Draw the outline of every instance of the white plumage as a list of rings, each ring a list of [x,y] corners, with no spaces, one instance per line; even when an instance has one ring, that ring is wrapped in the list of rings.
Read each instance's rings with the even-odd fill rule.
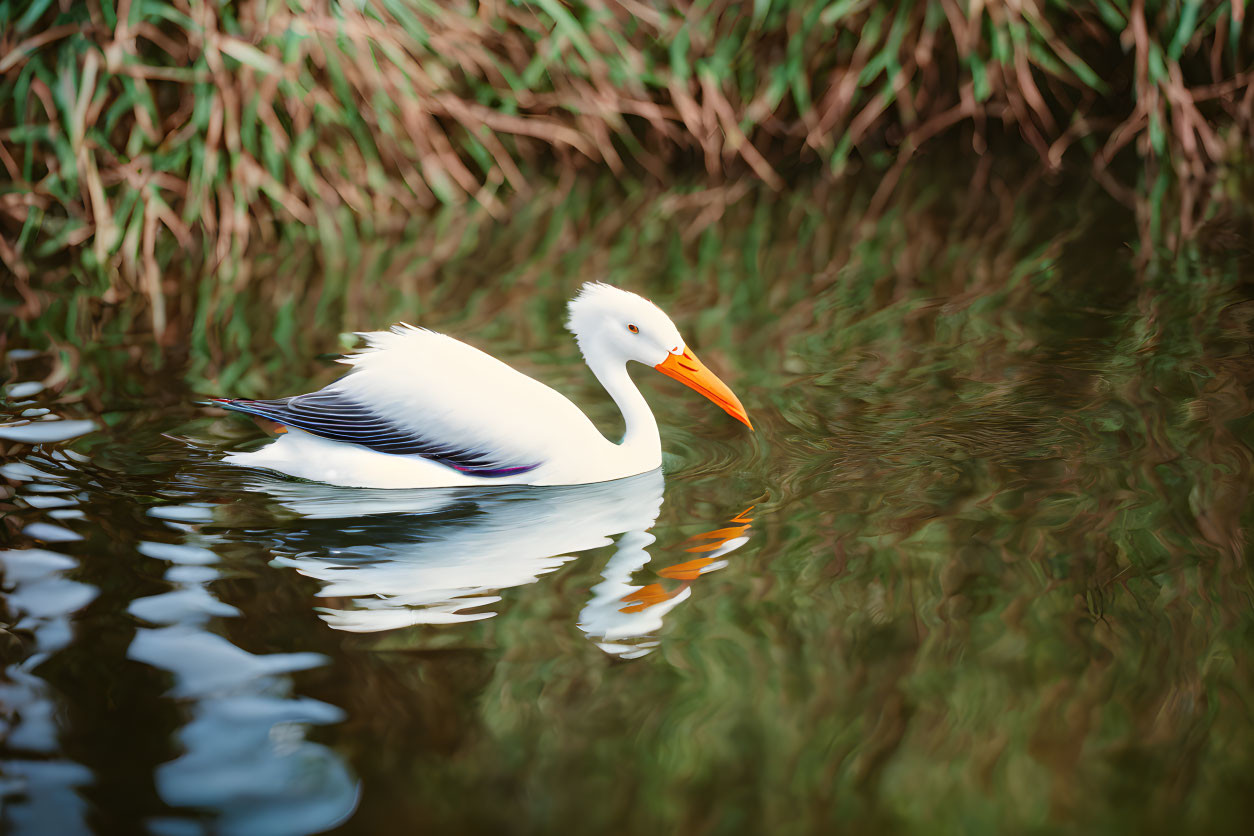
[[[270,469],[294,476],[346,486],[400,488],[504,484],[558,485],[607,481],[652,470],[661,465],[660,437],[651,411],[626,372],[626,363],[635,360],[652,366],[703,393],[740,420],[749,423],[737,398],[687,350],[675,326],[659,308],[633,293],[599,283],[585,285],[569,307],[569,325],[591,370],[623,411],[627,430],[620,444],[609,442],[577,407],[558,392],[477,349],[445,335],[406,325],[364,334],[366,348],[341,360],[352,367],[349,374],[317,393],[275,400],[215,399],[222,406],[276,422],[283,427],[279,439],[258,451],[228,455],[227,462]]]

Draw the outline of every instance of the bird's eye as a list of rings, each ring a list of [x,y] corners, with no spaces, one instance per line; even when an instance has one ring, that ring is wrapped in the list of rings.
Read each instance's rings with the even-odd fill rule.
[[[627,328],[631,333],[635,334],[639,333],[639,328],[634,324],[628,324]]]

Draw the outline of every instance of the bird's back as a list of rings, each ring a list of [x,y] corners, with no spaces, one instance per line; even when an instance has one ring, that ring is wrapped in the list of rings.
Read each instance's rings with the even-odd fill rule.
[[[445,334],[401,324],[388,331],[362,333],[368,347],[340,361],[353,367],[351,372],[333,386],[373,406],[382,416],[419,432],[476,449],[496,451],[507,456],[513,464],[527,464],[589,434],[605,441],[592,423],[572,402],[555,390],[482,351]]]

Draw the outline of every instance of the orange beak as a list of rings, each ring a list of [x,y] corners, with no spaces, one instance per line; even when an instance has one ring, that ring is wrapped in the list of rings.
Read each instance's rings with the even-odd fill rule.
[[[681,355],[669,354],[666,360],[654,367],[660,372],[681,382],[702,394],[718,405],[733,417],[747,425],[752,431],[752,425],[741,403],[734,393],[695,356],[690,349],[686,348]]]

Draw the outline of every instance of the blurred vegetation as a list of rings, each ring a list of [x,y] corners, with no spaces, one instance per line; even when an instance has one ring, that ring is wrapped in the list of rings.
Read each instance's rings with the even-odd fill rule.
[[[1169,223],[1177,204],[1125,206],[1089,178],[971,170],[917,161],[873,223],[864,219],[878,183],[817,183],[770,200],[766,184],[676,192],[625,191],[610,181],[575,184],[563,199],[523,206],[509,223],[445,213],[444,235],[427,230],[398,252],[378,241],[323,244],[328,277],[280,307],[287,330],[269,329],[276,280],[317,266],[275,255],[252,262],[249,282],[233,298],[232,340],[255,334],[247,361],[210,334],[180,371],[191,386],[291,392],[333,372],[313,360],[339,330],[408,313],[538,371],[603,420],[614,412],[557,328],[564,293],[591,273],[646,290],[676,316],[693,345],[744,395],[758,430],[751,438],[663,381],[651,395],[671,458],[649,581],[685,538],[754,503],[754,537],[667,617],[657,652],[627,664],[608,659],[574,625],[611,548],[585,555],[527,587],[508,590],[490,621],[362,636],[333,633],[317,620],[308,579],[273,567],[264,500],[219,475],[180,479],[192,453],[168,431],[234,444],[258,433],[246,424],[199,414],[176,376],[154,376],[143,333],[123,343],[84,342],[77,374],[48,405],[72,411],[77,397],[111,429],[75,445],[88,459],[63,475],[84,497],[85,517],[85,578],[124,597],[155,592],[153,560],[135,554],[135,541],[182,537],[143,512],[155,502],[234,504],[246,525],[213,529],[226,575],[212,591],[245,614],[214,627],[256,653],[319,650],[334,661],[300,679],[299,692],[343,707],[347,720],[316,731],[363,779],[362,807],[343,832],[375,833],[403,825],[455,832],[554,832],[575,823],[586,833],[1243,833],[1254,806],[1251,530],[1254,252],[1248,205],[1232,204],[1174,251],[1141,248],[1142,229]],[[140,809],[168,811],[144,800],[154,763],[167,757],[169,727],[131,726],[153,762],[117,764],[116,726],[102,707],[107,699],[172,715],[165,687],[109,661],[125,654],[122,601],[93,619],[52,671],[92,664],[108,687],[88,687],[67,672],[57,680],[78,751],[100,759],[116,792],[93,800],[105,812],[139,789]],[[329,550],[371,528],[371,519],[347,519],[317,531]],[[25,507],[10,517],[29,522],[44,511]]]
[[[1242,3],[1165,0],[868,2],[792,3],[506,2],[434,4],[414,0],[206,2],[202,0],[6,0],[0,3],[0,166],[0,260],[18,279],[3,303],[28,316],[55,290],[139,311],[159,336],[188,309],[168,310],[169,300],[204,277],[239,288],[241,263],[289,238],[369,238],[397,232],[445,207],[469,204],[493,219],[507,219],[527,196],[568,189],[575,173],[604,170],[626,183],[673,182],[677,173],[696,171],[712,187],[754,179],[774,191],[808,173],[864,167],[883,175],[869,212],[880,210],[914,154],[950,135],[976,152],[1025,144],[1052,170],[1073,158],[1129,203],[1169,173],[1186,233],[1207,215],[1216,176],[1246,162],[1254,129],[1251,38]],[[1115,176],[1121,156],[1151,164],[1149,173]]]
[[[345,706],[351,719],[328,738],[355,754],[368,791],[351,831],[370,832],[396,819],[445,830],[547,832],[575,820],[590,833],[897,833],[1242,832],[1251,810],[1251,605],[1249,484],[1254,480],[1249,215],[1148,263],[1111,240],[1136,241],[1142,219],[1091,183],[991,177],[969,196],[932,172],[905,171],[897,196],[874,225],[857,222],[875,190],[812,192],[770,205],[750,199],[730,205],[705,227],[695,206],[664,221],[631,205],[592,243],[568,233],[541,260],[562,287],[594,267],[650,287],[691,329],[693,343],[735,370],[758,426],[754,447],[693,418],[682,398],[655,398],[669,449],[681,453],[658,526],[659,552],[702,524],[755,499],[755,538],[670,616],[660,651],[631,665],[611,665],[570,626],[605,557],[600,553],[510,595],[499,617],[452,631],[417,630],[329,643],[344,669],[328,669],[312,693]],[[494,346],[536,339],[545,303],[517,295],[509,317],[494,316],[502,300],[485,289],[452,315],[489,325]],[[267,625],[274,649],[295,647],[280,615],[310,604],[293,577],[281,590],[243,580],[226,597]]]

